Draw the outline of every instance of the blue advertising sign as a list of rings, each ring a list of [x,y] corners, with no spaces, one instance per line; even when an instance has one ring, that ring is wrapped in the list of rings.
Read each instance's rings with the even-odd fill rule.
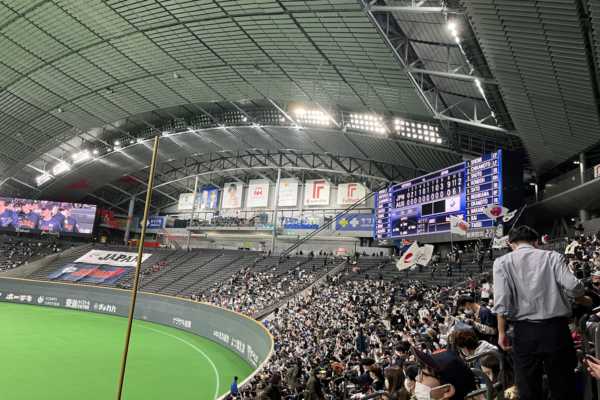
[[[350,213],[340,217],[336,218],[336,225],[335,227],[336,231],[359,231],[372,232],[374,225],[374,219],[373,214],[367,213]]]
[[[282,223],[284,229],[288,229],[293,230],[293,229],[304,230],[313,230],[319,228],[320,224],[318,218],[314,218],[306,217],[302,218],[288,217],[284,217]]]
[[[147,225],[147,229],[161,229],[165,227],[166,221],[166,217],[164,216],[149,216],[148,218]],[[136,217],[134,220],[134,226],[137,231],[141,228],[141,217]]]

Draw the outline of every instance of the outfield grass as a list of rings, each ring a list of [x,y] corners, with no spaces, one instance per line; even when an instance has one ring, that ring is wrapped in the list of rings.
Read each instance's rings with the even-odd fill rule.
[[[107,400],[116,399],[116,389],[127,320],[121,317],[35,306],[0,303],[0,397],[9,400]],[[124,390],[124,400],[179,399],[210,400],[227,392],[233,376],[237,375],[242,380],[252,372],[250,365],[233,352],[211,341],[177,329],[142,321],[135,321],[133,330]]]

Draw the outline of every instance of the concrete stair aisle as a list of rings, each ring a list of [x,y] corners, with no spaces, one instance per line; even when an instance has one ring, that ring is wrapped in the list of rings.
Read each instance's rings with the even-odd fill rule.
[[[195,270],[199,269],[219,256],[219,252],[203,250],[201,251],[195,250],[188,253],[187,257],[182,258],[178,265],[175,265],[168,269],[167,272],[151,282],[144,285],[143,289],[146,291],[160,293],[164,293],[164,289],[170,285],[184,278]]]
[[[167,262],[167,266],[164,267],[161,271],[144,276],[142,276],[140,286],[142,288],[149,285],[161,277],[171,273],[171,270],[191,258],[196,256],[187,251],[177,250],[175,251],[169,251],[166,257],[161,260]]]
[[[214,284],[226,281],[233,275],[239,272],[242,268],[247,267],[252,265],[256,259],[256,254],[249,254],[243,256],[234,262],[224,267],[201,281],[196,283],[194,287],[198,288],[196,293],[203,293],[212,288]]]
[[[222,255],[206,265],[206,267],[196,270],[196,271],[175,284],[163,290],[163,293],[168,294],[184,296],[189,296],[198,292],[204,285],[203,280],[223,269],[227,269],[227,267],[239,261],[244,255],[239,252],[223,252]]]

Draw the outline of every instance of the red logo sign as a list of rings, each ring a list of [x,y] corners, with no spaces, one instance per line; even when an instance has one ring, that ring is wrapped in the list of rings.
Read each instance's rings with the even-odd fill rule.
[[[351,183],[347,185],[347,193],[346,195],[348,199],[354,199],[354,195],[357,189],[357,184],[353,183]]]
[[[325,187],[325,182],[324,180],[320,180],[318,181],[314,181],[313,183],[312,198],[315,199],[320,199],[321,197],[321,192]]]

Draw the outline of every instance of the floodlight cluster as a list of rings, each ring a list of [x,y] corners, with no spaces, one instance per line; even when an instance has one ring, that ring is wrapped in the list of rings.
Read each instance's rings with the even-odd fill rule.
[[[320,126],[327,127],[331,125],[331,118],[326,112],[316,109],[311,109],[297,108],[294,110],[294,114],[296,122],[301,125],[305,125]]]
[[[407,138],[431,143],[442,144],[442,139],[439,134],[439,128],[437,126],[422,122],[410,121],[398,118],[394,119],[394,129],[395,133]]]
[[[350,121],[348,125],[351,129],[361,130],[371,132],[382,134],[385,134],[387,130],[384,121],[384,117],[372,114],[358,114],[354,113],[350,115]]]

